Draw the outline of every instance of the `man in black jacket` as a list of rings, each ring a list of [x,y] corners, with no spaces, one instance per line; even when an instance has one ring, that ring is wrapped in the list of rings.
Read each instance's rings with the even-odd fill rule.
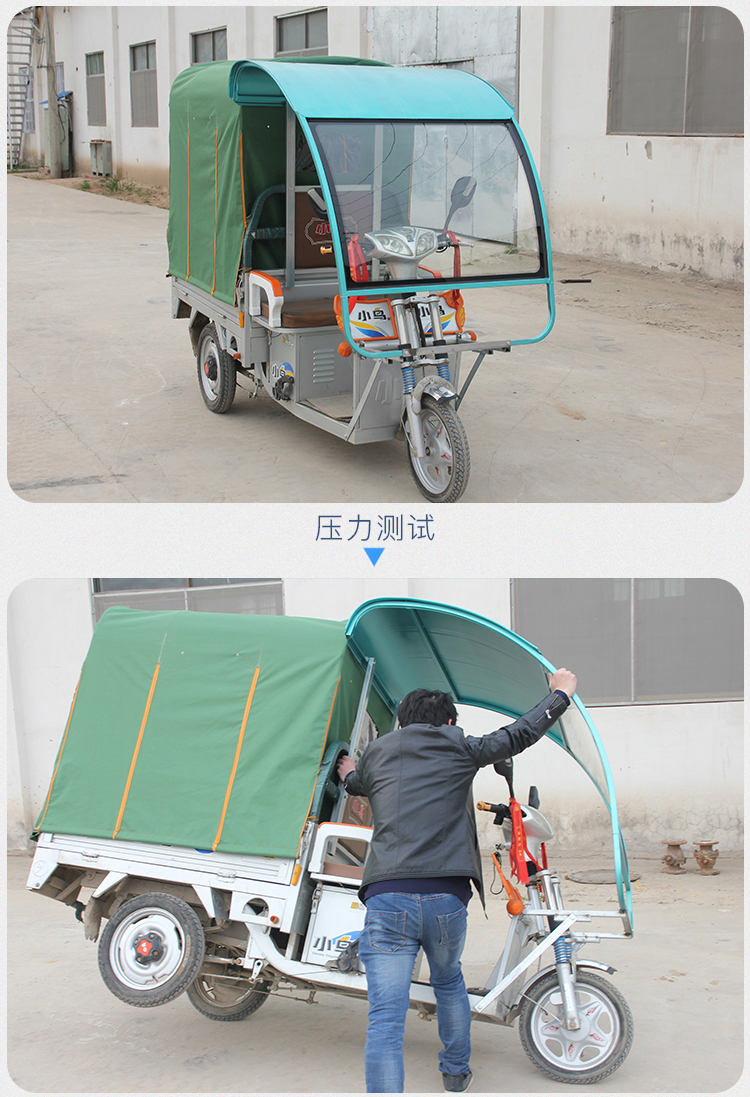
[[[550,679],[550,694],[525,716],[483,737],[466,736],[456,725],[457,713],[449,694],[419,689],[406,696],[396,712],[400,728],[370,743],[357,765],[346,755],[339,762],[338,773],[348,793],[368,797],[373,811],[373,836],[360,894],[368,909],[359,949],[368,980],[369,1016],[365,1055],[367,1092],[404,1092],[403,1037],[412,971],[419,948],[425,949],[437,1006],[438,1031],[443,1047],[438,1057],[445,1091],[464,1092],[470,1084],[470,1006],[459,963],[466,935],[466,910],[473,882],[483,901],[481,864],[472,797],[472,782],[479,769],[517,754],[542,738],[568,707],[576,686],[576,676],[562,667]]]

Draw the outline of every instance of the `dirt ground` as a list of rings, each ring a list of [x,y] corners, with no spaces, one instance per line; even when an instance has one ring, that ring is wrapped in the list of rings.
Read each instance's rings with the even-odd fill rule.
[[[367,1012],[365,1001],[324,994],[315,1006],[276,996],[252,1017],[234,1024],[216,1024],[196,1012],[184,996],[155,1009],[136,1010],[110,995],[97,971],[97,947],[85,938],[70,909],[25,889],[30,858],[20,855],[8,857],[8,932],[7,1043],[8,1097],[30,1093],[363,1093],[363,1049]],[[660,855],[631,852],[634,938],[604,939],[583,949],[586,957],[617,969],[606,977],[627,1000],[633,1016],[635,1040],[623,1067],[595,1087],[599,1094],[718,1093],[738,1084],[743,1070],[743,853],[720,851],[717,876],[697,876],[690,841],[683,846],[689,862],[683,875],[664,875]],[[477,1023],[472,1026],[474,1093],[571,1094],[571,1086],[552,1080],[532,1066],[521,1045],[517,1029]],[[504,898],[492,884],[492,868],[486,860],[487,917],[476,899],[469,905],[469,933],[462,963],[468,986],[482,986],[510,928]],[[561,873],[565,904],[570,910],[618,910],[615,885],[570,882],[570,874],[598,874],[611,863],[611,855],[551,848],[552,866]],[[410,1012],[406,1024],[406,1093],[434,1093],[439,1086],[437,1029]]]
[[[8,475],[13,491],[32,502],[56,502],[411,503],[418,493],[409,472],[403,444],[390,441],[355,447],[291,415],[269,397],[250,400],[246,390],[226,417],[205,412],[184,321],[171,321],[170,285],[165,277],[167,210],[18,176],[8,178],[9,376]],[[591,258],[554,256],[556,322],[548,340],[515,346],[513,356],[489,356],[460,410],[471,444],[471,479],[462,503],[725,502],[742,484],[742,291],[734,285],[712,283],[686,271],[666,273]],[[547,323],[547,297],[541,286],[471,290],[464,293],[473,331],[520,341],[540,334]]]
[[[646,324],[665,331],[672,331],[738,346],[743,346],[743,285],[709,279],[689,269],[658,269],[586,257],[554,254],[555,285],[558,307],[566,303],[580,305],[602,314]],[[25,173],[27,178],[143,205],[169,209],[169,188],[106,177],[85,176],[53,180],[43,168],[40,172]]]
[[[24,172],[25,177],[47,183],[143,205],[150,205],[165,209],[169,209],[169,191],[167,187],[143,184],[132,180],[120,180],[115,177],[106,177],[89,175],[52,180],[44,168],[39,171]]]

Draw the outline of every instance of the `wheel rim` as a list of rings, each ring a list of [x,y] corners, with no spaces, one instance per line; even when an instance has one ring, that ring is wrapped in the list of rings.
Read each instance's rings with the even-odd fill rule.
[[[223,976],[199,975],[192,986],[197,996],[214,1007],[227,1010],[239,1007],[257,992],[257,988],[253,988],[246,979]]]
[[[564,1015],[561,990],[554,986],[542,996],[534,1008],[531,1019],[530,1033],[537,1050],[549,1064],[564,1072],[582,1072],[598,1066],[606,1059],[617,1045],[621,1034],[621,1024],[617,1013],[608,997],[589,985],[577,984],[576,993],[581,1028],[575,1032],[565,1029],[562,1022]]]
[[[149,908],[132,913],[118,926],[110,943],[109,956],[111,967],[120,982],[131,989],[139,990],[161,986],[170,980],[180,968],[186,952],[186,941],[179,921],[167,911],[157,908]],[[159,958],[144,964],[138,961],[139,945],[149,938],[151,934],[159,941]],[[140,950],[141,956],[146,946],[141,946]]]
[[[451,483],[454,465],[453,449],[447,426],[436,412],[423,409],[420,414],[421,427],[426,451],[425,459],[413,454],[413,462],[416,473],[423,485],[433,494],[440,494],[447,490]]]
[[[208,342],[202,357],[200,373],[202,387],[209,401],[216,401],[219,395],[221,380],[221,364],[217,347],[213,342]]]

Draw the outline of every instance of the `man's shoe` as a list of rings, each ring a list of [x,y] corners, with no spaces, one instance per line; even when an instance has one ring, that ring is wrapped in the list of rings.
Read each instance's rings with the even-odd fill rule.
[[[452,1075],[442,1074],[443,1079],[444,1089],[449,1092],[465,1092],[469,1087],[473,1079],[473,1074],[470,1070],[467,1074],[459,1075]]]

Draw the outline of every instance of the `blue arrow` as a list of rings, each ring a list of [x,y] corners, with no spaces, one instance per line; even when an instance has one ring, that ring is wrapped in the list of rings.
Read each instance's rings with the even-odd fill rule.
[[[364,550],[370,559],[373,566],[375,566],[384,550],[383,548],[365,548]]]

